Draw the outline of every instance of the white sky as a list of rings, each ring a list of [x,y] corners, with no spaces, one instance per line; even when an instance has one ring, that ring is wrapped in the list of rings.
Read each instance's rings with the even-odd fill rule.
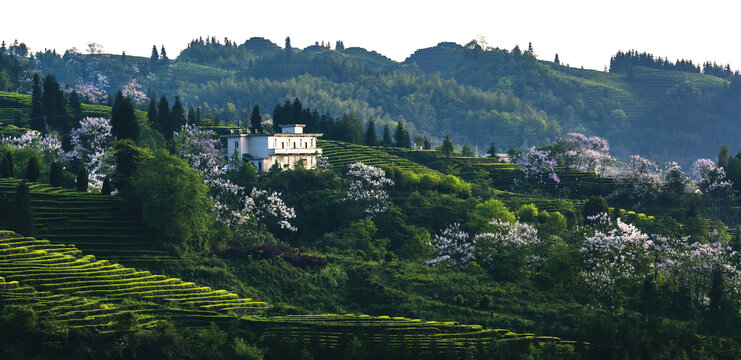
[[[370,2],[318,0],[310,1],[263,0],[259,1],[86,0],[71,1],[50,0],[4,1],[0,10],[0,39],[10,43],[15,38],[25,42],[34,51],[53,48],[60,52],[73,47],[83,50],[87,42],[92,41],[102,44],[105,52],[149,56],[153,44],[164,44],[170,57],[174,58],[193,37],[213,35],[222,41],[225,36],[239,43],[253,36],[265,37],[283,47],[285,36],[290,36],[294,47],[305,47],[319,41],[343,40],[346,47],[357,46],[376,51],[400,62],[417,49],[432,46],[444,40],[464,44],[478,35],[485,36],[491,46],[510,49],[518,43],[524,50],[530,40],[539,59],[551,60],[557,52],[562,63],[601,70],[617,50],[637,49],[673,59],[688,58],[696,62],[711,60],[731,64],[734,69],[741,69],[741,48],[734,39],[741,31],[741,24],[736,17],[741,9],[741,3],[713,0],[698,1],[634,0],[613,1],[587,0],[456,1],[378,0]]]

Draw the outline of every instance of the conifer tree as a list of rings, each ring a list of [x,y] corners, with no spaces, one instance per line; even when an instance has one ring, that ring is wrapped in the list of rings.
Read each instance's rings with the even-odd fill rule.
[[[2,164],[0,168],[0,175],[4,178],[8,178],[13,177],[14,171],[12,156],[11,156],[10,152],[6,152],[2,162]]]
[[[74,123],[75,123],[72,127],[76,127],[78,121],[82,119],[82,106],[81,101],[79,95],[76,90],[71,92],[69,99],[69,104],[71,111],[72,109]]]
[[[37,182],[40,176],[40,174],[38,162],[35,156],[31,156],[29,159],[26,170],[25,175],[25,179],[26,179],[31,182]]]
[[[164,136],[166,140],[170,140],[173,135],[173,127],[171,123],[170,114],[170,109],[169,104],[165,96],[161,96],[158,106],[158,128]]]
[[[81,166],[80,167],[77,173],[76,184],[76,189],[81,192],[87,192],[88,190],[88,174],[85,168]]]
[[[466,144],[462,146],[461,154],[465,157],[473,157],[476,155],[468,144]]]
[[[31,129],[39,131],[43,130],[44,124],[44,120],[42,117],[41,101],[42,93],[42,88],[41,81],[40,77],[38,73],[34,73],[33,78],[32,90],[31,113],[30,125]]]
[[[160,60],[164,61],[162,62],[166,62],[170,59],[168,59],[164,45],[161,46],[160,56]]]
[[[13,230],[18,233],[27,236],[34,236],[35,234],[34,219],[30,196],[30,191],[25,179],[16,188],[13,209],[11,216],[13,220],[12,223]]]
[[[426,150],[431,150],[432,148],[432,146],[428,138],[425,137],[424,140],[423,149]]]
[[[493,143],[492,142],[487,150],[487,157],[491,158],[498,159],[496,145]]]
[[[54,186],[59,187],[63,185],[63,176],[62,167],[60,163],[58,162],[53,162],[51,166],[49,178],[49,181],[50,185]]]
[[[255,105],[252,110],[250,118],[250,126],[255,133],[262,133],[263,131],[262,123],[262,119],[258,105]]]
[[[156,95],[155,97],[154,94],[150,97],[150,101],[147,114],[149,120],[152,125],[153,128],[159,131],[161,131],[158,116],[158,111],[156,99]]]
[[[170,115],[170,121],[172,125],[172,131],[178,130],[185,125],[186,121],[186,117],[185,110],[178,96],[175,97],[175,102],[172,108]]]
[[[194,125],[197,124],[196,115],[195,111],[192,106],[188,108],[187,115],[187,123],[190,124]]]
[[[368,122],[365,133],[365,145],[372,146],[376,146],[378,142],[378,137],[376,131],[375,125],[375,121],[371,118]]]
[[[106,195],[110,195],[112,192],[112,188],[111,183],[109,177],[105,177],[104,181],[103,182],[101,190],[101,194]]]
[[[151,61],[153,62],[157,62],[159,59],[159,53],[156,47],[156,45],[153,45],[152,52],[150,58]]]
[[[384,127],[383,131],[382,144],[384,146],[393,146],[394,144],[390,131],[388,124],[387,123]]]
[[[409,134],[402,123],[400,121],[397,125],[394,136],[395,140],[395,145],[398,147],[407,148],[411,148],[411,140],[410,142]]]
[[[560,62],[558,54],[555,54],[554,63],[560,65]]]
[[[136,121],[135,112],[131,99],[123,96],[122,92],[118,90],[111,112],[111,133],[118,139],[129,139],[136,140],[139,133],[138,125]]]
[[[46,75],[43,82],[43,91],[40,102],[41,113],[42,117],[46,116],[46,125],[59,130],[63,130],[67,128],[68,122],[66,110],[66,101],[65,99],[59,83],[53,75]]]
[[[439,150],[446,154],[447,157],[451,157],[450,156],[454,151],[454,145],[450,138],[450,137],[447,133],[445,139],[439,149]]]
[[[289,55],[292,53],[292,48],[291,44],[290,37],[286,37],[285,42],[285,52],[288,56]]]

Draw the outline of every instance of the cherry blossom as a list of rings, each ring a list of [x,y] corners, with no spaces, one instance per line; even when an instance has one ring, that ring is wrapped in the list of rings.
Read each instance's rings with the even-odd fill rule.
[[[531,147],[522,157],[517,160],[517,164],[523,168],[526,179],[532,179],[541,183],[545,183],[545,179],[550,179],[558,184],[560,180],[555,171],[556,161],[550,158],[550,152],[546,150],[538,150],[533,147]]]
[[[110,120],[105,118],[98,118],[86,117],[81,120],[78,128],[73,129],[70,134],[71,138],[72,150],[66,156],[70,159],[79,159],[88,172],[89,184],[89,189],[95,189],[100,190],[104,179],[113,169],[111,163],[108,158],[111,153],[110,143],[112,139],[111,134],[111,127]]]
[[[725,171],[722,167],[717,166],[711,159],[697,159],[693,165],[693,174],[697,182],[697,184],[701,190],[709,192],[725,190],[730,189],[732,185],[731,181],[727,179]]]
[[[148,99],[147,95],[142,91],[142,86],[135,80],[137,79],[133,79],[122,88],[122,94],[125,96],[130,98],[133,102],[137,104],[141,104],[145,103]]]
[[[64,157],[64,152],[61,147],[61,142],[58,137],[59,136],[48,134],[43,136],[37,131],[29,131],[18,137],[0,137],[0,144],[7,145],[16,149],[25,148],[31,148],[41,153],[44,160],[48,163],[60,160]]]

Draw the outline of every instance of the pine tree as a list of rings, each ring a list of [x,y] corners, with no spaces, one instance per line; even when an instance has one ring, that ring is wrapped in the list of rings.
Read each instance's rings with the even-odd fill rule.
[[[103,182],[101,190],[101,194],[106,195],[111,195],[112,192],[112,188],[111,183],[109,177],[105,177],[104,181]]]
[[[469,145],[466,144],[462,146],[461,154],[465,157],[474,157],[475,155],[475,154]]]
[[[560,62],[558,54],[555,54],[554,63],[560,65]]]
[[[136,140],[139,133],[139,129],[136,120],[134,108],[131,99],[123,96],[122,92],[118,90],[111,112],[111,133],[118,139],[129,139]]]
[[[26,179],[31,182],[37,182],[40,176],[40,174],[38,162],[35,156],[31,156],[29,159],[26,170],[25,175],[25,179]]]
[[[81,101],[79,95],[75,90],[70,94],[69,101],[69,106],[72,111],[73,115],[74,125],[71,127],[76,127],[78,121],[82,119],[82,106]]]
[[[187,123],[190,124],[195,125],[197,124],[196,115],[195,111],[192,106],[188,109],[187,114]]]
[[[168,59],[164,45],[161,46],[160,56],[160,60],[164,61],[162,62],[166,62],[170,59]]]
[[[88,190],[88,174],[85,168],[81,166],[80,167],[77,174],[76,183],[76,189],[81,192],[87,192]]]
[[[285,53],[290,56],[292,52],[292,48],[291,44],[290,37],[286,37],[285,42]]]
[[[450,138],[450,136],[446,134],[445,140],[443,142],[439,150],[446,154],[447,157],[451,157],[450,156],[454,151],[454,145]]]
[[[58,162],[54,162],[51,166],[49,177],[49,182],[51,186],[61,187],[63,184],[63,176],[62,167],[60,163]]]
[[[397,125],[394,136],[395,140],[395,145],[398,147],[407,148],[411,148],[411,142],[408,131],[404,127],[403,123],[399,122]]]
[[[378,137],[376,131],[375,125],[375,121],[371,118],[368,122],[365,133],[365,145],[372,146],[376,146],[378,142]]]
[[[493,143],[492,142],[487,150],[487,157],[495,159],[498,159],[496,145]]]
[[[391,136],[390,129],[387,123],[384,127],[383,131],[382,144],[384,146],[393,146],[394,142]]]
[[[202,119],[201,110],[200,106],[196,108],[196,112],[195,116],[196,120],[196,123],[200,123]]]
[[[14,170],[13,169],[13,161],[10,152],[6,152],[4,157],[2,161],[2,165],[0,165],[0,176],[4,178],[8,178],[13,177]]]
[[[158,106],[158,128],[164,136],[166,140],[172,139],[173,133],[173,127],[171,123],[170,114],[170,109],[169,104],[165,96],[161,96]]]
[[[68,126],[68,120],[66,110],[66,101],[65,99],[59,83],[53,75],[46,75],[43,82],[43,92],[41,96],[40,105],[42,116],[46,116],[46,125],[62,131]]]
[[[253,132],[258,133],[262,133],[263,131],[262,122],[262,118],[260,112],[259,106],[255,105],[252,110],[250,117],[250,126]]]
[[[173,127],[173,131],[177,130],[184,126],[186,122],[186,117],[185,110],[178,96],[175,97],[175,102],[172,108],[170,115],[170,120]]]
[[[44,122],[41,105],[42,89],[41,81],[40,77],[38,73],[34,73],[33,78],[32,90],[31,113],[30,125],[31,129],[39,131],[43,130],[44,126]]]
[[[154,46],[153,44],[152,52],[150,58],[151,61],[153,62],[157,62],[159,59],[159,54],[155,44]]]
[[[27,236],[34,236],[35,232],[33,211],[31,205],[30,190],[25,180],[23,180],[16,188],[12,216],[12,227],[15,232]]]
[[[153,94],[150,98],[150,101],[147,114],[149,120],[153,128],[159,131],[161,131],[158,116],[158,112],[156,98]]]

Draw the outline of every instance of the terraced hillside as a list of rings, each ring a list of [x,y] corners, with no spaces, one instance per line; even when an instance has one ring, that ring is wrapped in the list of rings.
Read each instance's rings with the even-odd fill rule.
[[[362,162],[368,165],[378,166],[382,165],[399,167],[405,170],[409,170],[419,174],[426,173],[437,172],[426,167],[404,158],[390,154],[377,148],[360,145],[338,141],[328,140],[318,140],[317,145],[322,148],[322,155],[327,157],[330,163],[336,171],[352,163],[358,162]]]
[[[200,286],[193,283],[130,268],[105,260],[98,260],[94,255],[84,255],[76,247],[23,236],[7,231],[0,231],[0,304],[18,304],[32,306],[42,318],[60,322],[71,328],[87,327],[102,331],[124,330],[131,326],[144,327],[154,326],[160,320],[168,319],[197,324],[233,320],[228,314],[248,314],[261,312],[267,307],[266,303],[239,297],[235,294]]]
[[[500,350],[505,342],[513,342],[516,349],[536,345],[548,344],[568,352],[585,345],[552,337],[538,337],[533,334],[518,334],[504,329],[488,330],[476,325],[462,325],[452,322],[423,321],[398,317],[330,314],[318,315],[264,316],[258,315],[268,307],[266,303],[246,298],[239,298],[236,294],[134,269],[84,254],[72,245],[57,244],[7,231],[0,231],[0,308],[9,305],[24,305],[33,308],[42,320],[57,322],[72,329],[86,328],[99,332],[118,332],[155,327],[165,319],[190,326],[197,326],[212,323],[233,323],[240,322],[260,335],[261,344],[277,353],[310,347],[314,355],[333,356],[346,349],[355,337],[369,348],[385,352],[406,351],[439,355],[459,355],[473,347],[480,351]]]
[[[120,200],[115,197],[74,191],[39,183],[33,183],[29,186],[34,214],[34,219],[38,234],[51,242],[64,244],[72,242],[83,251],[120,262],[135,264],[172,261],[179,261],[174,257],[153,245],[153,239],[150,233],[136,217],[124,211]],[[13,193],[20,180],[14,179],[0,179],[0,193]]]

